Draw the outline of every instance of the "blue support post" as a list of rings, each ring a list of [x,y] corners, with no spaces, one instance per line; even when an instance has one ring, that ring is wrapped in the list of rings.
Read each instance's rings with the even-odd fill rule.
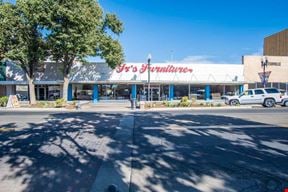
[[[137,106],[137,85],[135,84],[133,84],[131,88],[131,102],[130,100],[131,104],[131,109],[134,110]]]
[[[171,101],[174,99],[174,86],[175,85],[171,84],[169,86],[169,96],[168,100]]]
[[[99,92],[98,91],[98,86],[99,85],[95,84],[93,86],[93,93],[92,97],[93,103],[97,103],[98,101]]]
[[[72,97],[73,93],[71,92],[73,92],[72,88],[72,84],[69,84],[68,87],[68,91],[67,98],[68,96],[67,101],[72,101]]]
[[[239,85],[239,94],[243,93],[244,89],[244,85]]]
[[[205,99],[206,101],[210,100],[210,94],[211,96],[210,90],[211,92],[210,88],[210,85],[206,85],[205,88]]]
[[[132,86],[132,91],[131,92],[133,101],[134,100],[136,100],[137,96],[137,86],[138,85],[134,84]]]

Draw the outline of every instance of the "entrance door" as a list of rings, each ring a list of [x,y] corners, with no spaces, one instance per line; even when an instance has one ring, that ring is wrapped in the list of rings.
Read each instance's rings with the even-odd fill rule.
[[[46,94],[48,93],[47,89],[48,87],[44,85],[37,85],[35,86],[36,96],[37,100],[46,100],[47,98]]]
[[[154,85],[150,87],[151,102],[152,101],[160,101],[161,99],[160,86],[156,86]],[[148,102],[148,87],[144,87],[144,91],[146,95],[147,100]]]
[[[159,88],[152,87],[151,90],[151,100],[154,101],[160,101],[160,88],[158,87]]]
[[[45,100],[46,99],[45,94],[45,88],[44,87],[40,87],[39,90],[39,100]]]

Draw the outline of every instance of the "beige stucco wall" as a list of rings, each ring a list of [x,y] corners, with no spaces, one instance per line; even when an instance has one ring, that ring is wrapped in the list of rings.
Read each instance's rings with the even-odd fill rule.
[[[267,56],[268,61],[268,65],[266,69],[266,71],[271,71],[271,73],[268,82],[288,83],[288,57],[272,56]],[[258,74],[259,72],[263,72],[263,68],[261,66],[261,58],[265,59],[265,57],[261,56],[243,56],[244,72],[244,78],[245,82],[250,83],[261,82],[260,78]],[[275,63],[280,63],[280,66],[275,66]]]

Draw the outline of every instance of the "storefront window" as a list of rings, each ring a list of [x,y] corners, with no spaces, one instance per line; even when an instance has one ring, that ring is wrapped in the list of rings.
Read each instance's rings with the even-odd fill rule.
[[[288,83],[280,83],[280,89],[288,91]]]
[[[114,89],[115,94],[114,97],[116,100],[125,100],[130,99],[131,87],[131,85],[114,85],[115,88]]]
[[[248,89],[252,89],[257,88],[255,83],[250,83],[252,84],[248,84]]]
[[[188,88],[189,89],[188,85],[175,85],[174,90],[174,99],[178,100],[179,99],[180,99],[185,96],[188,96],[189,94]]]
[[[190,85],[190,89],[189,98],[192,99],[204,99],[205,95],[204,96],[205,92],[205,88],[204,86]]]
[[[29,100],[28,93],[28,86],[26,85],[16,85],[16,94],[19,100],[22,101],[27,101]]]
[[[118,84],[120,85],[107,84],[103,84],[105,85],[99,85],[99,99],[102,100],[125,100],[130,99],[131,87],[131,85],[124,85]]]
[[[169,85],[162,85],[160,86],[161,88],[161,100],[163,101],[168,100],[169,94]]]
[[[60,98],[61,97],[60,94],[61,90],[60,89],[60,85],[48,85],[48,100],[55,100]]]
[[[222,95],[226,95],[231,96],[239,94],[239,85],[225,85],[225,89]]]
[[[73,84],[72,87],[73,95],[73,99],[76,100],[92,100],[93,90],[93,85],[91,84]]]
[[[47,100],[52,101],[60,98],[61,97],[60,94],[61,90],[60,85],[36,85],[35,88],[36,99],[39,100]],[[28,93],[28,86],[26,86],[27,88],[27,95]]]

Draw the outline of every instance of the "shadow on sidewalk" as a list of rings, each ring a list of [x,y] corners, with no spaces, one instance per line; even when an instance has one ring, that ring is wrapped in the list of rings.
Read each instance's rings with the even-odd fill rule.
[[[288,152],[287,129],[220,115],[203,115],[163,113],[135,113],[135,126],[133,132],[133,146],[129,146],[133,151],[133,159],[132,163],[133,171],[131,176],[130,191],[150,191],[154,192],[167,191],[206,191],[251,191],[255,192],[276,191],[282,191],[288,184],[288,166],[287,162]],[[130,184],[125,182],[122,166],[131,167],[131,159],[116,159],[123,153],[128,153],[120,150],[128,143],[115,139],[115,133],[120,130],[119,121],[123,115],[119,114],[87,113],[55,113],[50,116],[47,122],[38,124],[31,123],[25,130],[4,133],[0,133],[0,183],[19,181],[22,188],[18,191],[33,192],[43,191],[52,192],[62,191],[81,192],[90,190],[97,175],[97,171],[103,162],[111,159],[117,161],[113,166],[123,183]],[[212,125],[220,128],[208,128]]]

